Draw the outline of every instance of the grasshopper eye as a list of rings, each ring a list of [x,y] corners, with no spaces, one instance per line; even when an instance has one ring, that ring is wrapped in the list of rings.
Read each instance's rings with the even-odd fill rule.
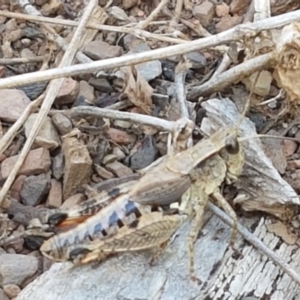
[[[231,135],[227,137],[225,141],[225,150],[230,154],[237,154],[239,152],[240,148],[239,142],[238,142],[237,138]]]
[[[53,215],[49,216],[48,220],[48,224],[52,226],[54,226],[58,225],[64,221],[68,216],[66,213],[54,213]]]
[[[77,259],[80,257],[82,257],[87,254],[91,252],[92,251],[86,248],[77,248],[73,250],[69,253],[69,260],[72,261],[76,260]]]

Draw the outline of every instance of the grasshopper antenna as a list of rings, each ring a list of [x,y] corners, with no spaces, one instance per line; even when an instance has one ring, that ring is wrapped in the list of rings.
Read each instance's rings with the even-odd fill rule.
[[[246,114],[250,107],[252,95],[253,95],[254,89],[256,85],[261,72],[262,71],[258,71],[251,87],[249,95],[244,107],[237,125],[235,129],[235,136],[239,135],[238,134],[238,130],[240,127],[246,115]]]
[[[251,98],[253,94],[254,88],[258,80],[258,79],[261,72],[262,71],[257,72],[255,79],[253,82],[250,92],[249,96],[244,107],[243,111],[240,116],[237,126],[235,130],[235,136],[237,136],[238,132],[238,127],[239,129],[241,125],[246,115],[246,114],[250,107],[251,99]],[[286,137],[282,136],[278,136],[263,134],[258,134],[254,136],[240,138],[239,141],[244,141],[255,138],[268,138],[279,139],[292,140],[298,142],[300,142],[300,140],[296,138]]]
[[[259,134],[251,136],[250,136],[239,138],[240,143],[241,142],[255,138],[268,138],[284,140],[290,140],[298,142],[300,142],[300,139],[296,138],[281,136],[270,135],[264,134]]]

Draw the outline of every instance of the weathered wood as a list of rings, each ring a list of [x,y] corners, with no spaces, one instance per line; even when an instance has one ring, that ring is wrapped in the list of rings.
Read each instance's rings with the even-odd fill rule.
[[[240,299],[244,296],[252,295],[260,299],[267,295],[271,299],[296,299],[300,292],[300,288],[274,264],[250,245],[239,242],[243,258],[232,258],[233,251],[228,246],[230,235],[230,229],[216,217],[211,217],[203,230],[203,236],[196,242],[196,271],[199,277],[204,281],[200,287],[195,283],[190,281],[189,276],[187,245],[187,238],[186,234],[189,227],[187,223],[179,232],[179,235],[154,266],[150,267],[149,263],[151,256],[147,253],[134,254],[130,253],[113,258],[96,267],[89,266],[73,268],[68,263],[60,264],[54,264],[50,270],[42,275],[22,291],[17,300],[42,299],[48,300],[57,299],[71,300],[76,299],[86,300],[93,299],[162,299],[166,300],[177,299],[218,299]],[[254,232],[272,249],[279,254],[294,267],[300,269],[300,252],[297,245],[288,245],[282,242],[280,238],[267,232],[265,223],[271,222],[262,219]],[[254,224],[253,220],[243,223]]]

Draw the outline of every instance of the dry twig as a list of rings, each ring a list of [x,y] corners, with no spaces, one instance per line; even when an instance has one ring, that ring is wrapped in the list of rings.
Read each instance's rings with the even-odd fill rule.
[[[179,62],[175,70],[175,86],[176,90],[177,100],[180,106],[180,110],[181,118],[186,119],[190,119],[186,100],[185,85],[185,80],[186,74],[190,66],[190,63],[184,59],[183,61]],[[187,146],[188,148],[193,146],[193,141],[191,136],[190,136],[187,141]]]
[[[39,82],[62,77],[89,73],[98,70],[118,68],[118,67],[141,63],[152,60],[160,59],[172,56],[200,50],[229,42],[233,40],[243,40],[245,35],[254,36],[259,32],[263,30],[268,30],[283,26],[299,19],[300,19],[300,10],[278,16],[259,21],[252,24],[242,24],[216,35],[178,45],[171,46],[141,53],[128,55],[105,60],[97,61],[91,63],[83,64],[37,72],[30,73],[2,79],[0,81],[0,88],[7,88],[14,87],[35,82]]]
[[[178,122],[169,121],[154,117],[146,115],[126,112],[109,109],[95,107],[85,106],[76,107],[72,108],[71,113],[71,117],[73,118],[90,116],[98,118],[106,118],[120,120],[129,121],[135,123],[152,126],[164,131],[173,132],[178,127]]]
[[[255,0],[253,1],[254,7],[254,12],[255,10],[254,17],[254,22],[257,21],[269,18],[271,16],[270,1],[271,0]]]

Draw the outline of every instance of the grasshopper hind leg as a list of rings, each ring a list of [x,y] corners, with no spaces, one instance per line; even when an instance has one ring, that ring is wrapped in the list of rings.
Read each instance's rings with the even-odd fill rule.
[[[242,147],[238,141],[237,136],[228,136],[225,143],[225,148],[220,151],[220,155],[224,161],[226,165],[226,175],[225,180],[227,184],[231,184],[236,181],[241,174],[244,166],[244,152]],[[232,232],[231,237],[230,244],[233,250],[239,255],[241,255],[240,251],[235,248],[235,244],[238,230],[237,229],[238,220],[235,212],[231,206],[227,201],[221,194],[217,188],[211,195],[216,201],[219,207],[223,208],[223,209],[233,220]]]
[[[235,245],[237,238],[238,231],[237,227],[238,223],[238,219],[236,214],[232,207],[231,206],[227,201],[221,194],[219,191],[212,193],[213,200],[214,199],[215,199],[219,207],[223,208],[224,211],[232,218],[233,222],[232,227],[232,231],[230,241],[230,245],[234,252],[239,256],[241,256],[242,255],[240,251],[235,247]]]
[[[201,281],[195,274],[195,252],[194,247],[199,233],[202,228],[203,224],[203,215],[209,199],[209,197],[206,193],[201,186],[197,186],[197,180],[184,195],[183,198],[186,203],[185,210],[188,215],[195,215],[191,229],[188,237],[189,255],[189,262],[190,276],[192,280],[198,282],[200,285]],[[217,203],[233,220],[232,232],[231,234],[230,245],[236,254],[241,255],[240,251],[235,248],[235,244],[237,236],[237,222],[238,222],[236,213],[227,201],[221,194],[219,191],[215,191],[211,196],[215,199]]]
[[[195,219],[189,234],[189,239],[188,243],[189,247],[189,259],[190,263],[189,267],[190,271],[190,276],[191,280],[195,281],[200,284],[203,282],[196,276],[195,267],[195,251],[194,247],[200,230],[202,229],[203,223],[203,218],[204,210],[206,205],[198,205],[194,208],[196,212],[196,214]]]
[[[124,252],[131,252],[157,248],[161,249],[157,254],[161,253],[162,249],[161,246],[166,244],[181,224],[186,218],[186,216],[174,215],[166,215],[162,212],[151,212],[153,213],[142,215],[139,219],[139,221],[134,224],[123,227],[119,229],[118,233],[108,238],[101,240],[97,240],[81,245],[77,245],[69,249],[69,254],[70,260],[78,262],[80,265],[97,261],[101,261],[111,255]]]
[[[188,238],[189,256],[189,268],[190,276],[191,280],[196,281],[199,285],[203,281],[196,276],[195,267],[195,243],[197,239],[199,233],[202,228],[203,224],[203,219],[204,211],[206,207],[208,200],[208,196],[202,189],[198,187],[196,183],[193,183],[190,188],[183,196],[182,205],[185,211],[189,215],[194,215],[195,213],[195,218],[193,219],[193,223],[190,230]]]

